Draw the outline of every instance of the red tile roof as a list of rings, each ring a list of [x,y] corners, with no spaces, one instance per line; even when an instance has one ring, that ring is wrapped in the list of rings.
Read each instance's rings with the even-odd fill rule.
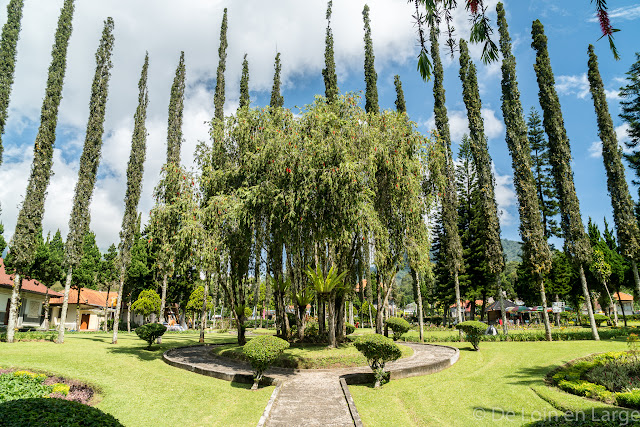
[[[81,304],[104,307],[107,295],[107,292],[103,292],[86,288],[82,288],[80,294],[80,302]],[[68,302],[71,304],[77,304],[78,300],[78,289],[70,288]],[[50,304],[54,305],[63,303],[63,296],[61,293],[59,297],[50,299]],[[113,291],[109,293],[110,306],[115,306],[115,300],[117,297],[117,293]]]
[[[23,280],[21,287],[23,291],[40,294],[47,294],[47,287],[38,281],[33,279],[28,280]],[[13,287],[13,283],[14,275],[10,275],[5,272],[4,260],[0,257],[0,287],[11,288]],[[62,296],[62,294],[49,289],[48,291],[49,295],[53,297]]]
[[[613,298],[620,301],[633,301],[634,299],[632,295],[621,292],[619,294],[620,294],[620,298],[618,298],[618,294],[617,292],[614,292],[612,295]]]

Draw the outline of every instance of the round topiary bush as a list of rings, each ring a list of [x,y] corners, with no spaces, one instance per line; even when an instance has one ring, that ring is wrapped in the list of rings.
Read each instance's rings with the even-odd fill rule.
[[[597,314],[594,314],[594,319],[598,327],[601,327],[603,322],[607,322],[611,319],[607,316],[602,314],[595,313]]]
[[[135,329],[136,334],[142,339],[148,343],[147,349],[151,350],[151,345],[157,338],[162,336],[166,332],[167,328],[163,325],[158,323],[149,323],[141,326]]]
[[[73,426],[100,427],[121,427],[122,425],[116,418],[97,409],[77,402],[52,398],[31,398],[8,401],[0,404],[0,424],[8,426],[48,426],[52,427]]]
[[[485,323],[478,321],[466,321],[460,323],[455,327],[465,333],[466,339],[473,347],[475,351],[479,350],[479,342],[487,328],[487,326]]]
[[[349,335],[355,332],[355,326],[347,322],[345,324],[346,331],[346,335]]]
[[[394,361],[400,358],[402,354],[398,345],[389,338],[383,336],[378,334],[372,334],[359,337],[354,341],[354,346],[366,357],[370,367],[374,373],[375,379],[374,387],[379,388],[385,376],[384,368],[387,361]]]
[[[393,332],[393,339],[398,340],[402,334],[406,333],[410,329],[411,325],[404,319],[399,317],[389,317],[386,322],[388,326]]]
[[[289,342],[274,336],[267,335],[254,338],[244,345],[243,352],[248,359],[254,371],[254,383],[251,390],[256,390],[263,375],[266,370],[284,351],[289,348]]]

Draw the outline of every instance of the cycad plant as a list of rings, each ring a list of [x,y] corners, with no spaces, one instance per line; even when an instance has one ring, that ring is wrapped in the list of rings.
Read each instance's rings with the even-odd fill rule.
[[[306,325],[305,317],[306,313],[306,307],[314,300],[314,296],[313,292],[310,292],[308,288],[304,288],[298,291],[294,291],[292,294],[293,300],[297,307],[297,314],[296,318],[298,339],[301,341],[304,339],[304,333]]]
[[[325,277],[318,265],[315,271],[308,266],[305,272],[310,279],[314,289],[318,295],[319,304],[327,303],[329,309],[328,318],[328,347],[336,347],[335,309],[335,304],[336,292],[342,285],[347,272],[338,273],[336,268],[333,265]]]

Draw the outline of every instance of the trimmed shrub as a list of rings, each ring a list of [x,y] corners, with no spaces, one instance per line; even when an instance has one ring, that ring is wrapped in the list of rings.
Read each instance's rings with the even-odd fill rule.
[[[594,318],[596,323],[598,327],[601,327],[603,322],[607,322],[611,319],[607,316],[602,314],[594,314]]]
[[[158,314],[160,310],[161,306],[161,298],[155,290],[148,289],[142,291],[139,295],[135,302],[132,304],[131,309],[135,312],[140,314],[146,317],[153,313]]]
[[[468,342],[472,344],[475,351],[479,350],[479,342],[483,336],[488,326],[484,323],[479,321],[465,321],[460,323],[455,327],[465,333],[465,337]]]
[[[636,409],[640,409],[640,390],[634,390],[629,392],[619,393],[616,394],[616,404],[620,406]]]
[[[147,349],[151,350],[151,346],[154,341],[165,333],[167,329],[164,325],[157,323],[149,323],[141,326],[135,329],[136,334],[143,340],[148,343]]]
[[[359,337],[354,341],[354,345],[367,359],[369,365],[374,373],[375,379],[374,387],[379,388],[385,376],[384,368],[387,361],[394,361],[400,358],[402,354],[398,345],[389,338],[383,336],[378,334],[371,334]]]
[[[13,426],[48,426],[52,427],[73,426],[100,427],[122,427],[121,423],[111,415],[107,414],[96,408],[76,402],[58,399],[42,398],[31,398],[8,401],[0,404],[0,418],[2,425]]]
[[[347,335],[349,335],[355,332],[355,326],[347,322],[345,322],[346,334]]]
[[[264,373],[269,367],[289,346],[288,342],[274,336],[267,335],[254,338],[244,345],[243,352],[249,361],[254,371],[254,383],[251,390],[256,390]]]
[[[402,334],[406,333],[412,327],[405,319],[398,317],[389,317],[386,322],[387,326],[393,331],[393,339],[398,340]]]

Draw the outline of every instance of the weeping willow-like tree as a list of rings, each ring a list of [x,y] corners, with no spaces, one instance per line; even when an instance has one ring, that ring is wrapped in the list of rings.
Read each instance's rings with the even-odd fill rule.
[[[148,74],[149,57],[147,52],[144,61],[138,86],[139,91],[138,104],[134,117],[134,126],[130,156],[127,169],[127,188],[125,196],[125,209],[120,234],[119,255],[117,259],[117,268],[118,284],[116,308],[114,318],[112,344],[117,344],[118,338],[118,332],[123,292],[128,268],[131,261],[131,253],[134,242],[134,236],[138,227],[138,218],[137,212],[141,191],[144,164],[146,156],[146,140],[147,136],[146,121],[147,108],[149,101],[149,97],[147,84]]]
[[[92,86],[89,108],[90,112],[87,127],[83,152],[80,158],[78,178],[76,186],[65,249],[65,261],[68,267],[61,313],[61,320],[58,333],[58,343],[64,343],[65,322],[68,306],[68,298],[74,269],[80,262],[82,255],[82,247],[85,235],[89,232],[90,218],[89,206],[92,198],[100,159],[108,93],[109,81],[112,65],[111,58],[114,41],[113,31],[114,23],[110,16],[105,22],[99,46],[96,55],[96,69]]]
[[[7,111],[14,79],[15,63],[17,52],[17,43],[21,27],[21,23],[24,0],[11,0],[7,6],[7,20],[2,30],[2,34],[0,40],[0,166],[2,162],[3,149],[2,140],[8,115]]]
[[[506,129],[506,140],[512,159],[512,165],[514,172],[514,184],[519,203],[520,225],[520,233],[525,247],[523,251],[529,257],[528,262],[537,281],[543,309],[543,316],[546,338],[549,342],[552,339],[548,313],[544,281],[544,277],[551,269],[551,254],[544,233],[536,188],[531,166],[531,160],[529,143],[527,135],[528,131],[524,118],[516,76],[516,63],[511,46],[511,40],[505,15],[505,11],[502,3],[498,3],[496,8],[498,16],[498,24],[500,35],[500,49],[503,57],[502,66],[502,108]]]
[[[460,76],[463,87],[463,97],[466,107],[470,133],[470,146],[476,169],[478,186],[480,190],[485,225],[484,236],[485,254],[489,272],[495,277],[501,308],[504,334],[508,333],[504,301],[504,296],[501,281],[501,274],[504,268],[504,263],[502,245],[500,239],[500,229],[495,198],[494,179],[491,170],[491,160],[488,150],[481,113],[481,102],[477,82],[476,69],[469,56],[467,44],[462,38],[459,43],[460,49]]]
[[[637,291],[640,296],[640,277],[638,273],[637,261],[640,250],[640,233],[637,220],[633,213],[633,202],[630,195],[622,161],[622,155],[609,111],[603,84],[593,46],[589,44],[588,51],[588,79],[596,113],[599,130],[598,134],[602,142],[602,154],[607,176],[607,187],[610,195],[619,245],[622,255],[630,260]]]
[[[17,320],[18,304],[22,278],[32,263],[37,243],[37,237],[41,231],[44,212],[44,203],[52,171],[53,148],[55,143],[55,134],[66,68],[68,42],[72,32],[72,21],[74,9],[74,0],[66,0],[61,10],[55,35],[55,41],[52,51],[52,59],[48,73],[47,85],[40,116],[41,120],[34,147],[34,156],[24,201],[21,206],[12,240],[10,246],[10,251],[5,262],[7,268],[15,270],[14,283],[12,292],[7,330],[7,342],[12,343]]]
[[[578,268],[583,294],[589,317],[593,336],[595,340],[599,340],[597,328],[593,314],[593,309],[584,271],[584,266],[590,264],[591,250],[581,217],[579,201],[576,194],[571,166],[571,154],[569,140],[566,133],[559,100],[555,87],[555,81],[547,48],[547,38],[544,33],[544,28],[540,21],[536,19],[532,26],[532,46],[536,53],[536,62],[534,66],[538,84],[540,105],[543,112],[543,124],[549,140],[550,161],[555,185],[558,195],[561,217],[561,224],[564,240],[564,250],[572,259]]]

